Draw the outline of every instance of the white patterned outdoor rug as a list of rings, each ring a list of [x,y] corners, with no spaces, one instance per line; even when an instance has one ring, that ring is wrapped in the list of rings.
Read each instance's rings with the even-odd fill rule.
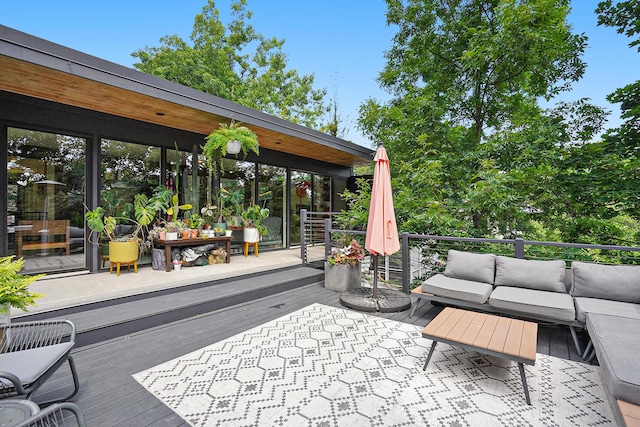
[[[196,426],[457,426],[563,426],[614,425],[613,417],[602,386],[597,367],[538,354],[535,366],[525,366],[533,406],[526,404],[517,364],[442,344],[438,345],[426,372],[422,370],[431,342],[421,337],[421,328],[371,315],[315,304],[248,331],[135,375],[135,379],[190,424]]]

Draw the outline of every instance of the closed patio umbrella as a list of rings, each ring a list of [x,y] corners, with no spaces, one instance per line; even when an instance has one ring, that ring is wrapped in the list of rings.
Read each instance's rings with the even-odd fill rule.
[[[340,298],[343,305],[357,310],[385,312],[395,312],[404,310],[410,307],[412,301],[405,293],[392,289],[378,289],[378,255],[391,255],[399,250],[400,246],[393,204],[389,160],[384,145],[380,142],[374,158],[375,165],[368,223],[366,234],[365,247],[373,257],[373,272],[374,276],[372,293],[363,287],[342,293]]]
[[[373,292],[373,299],[378,298],[378,255],[390,255],[398,251],[400,247],[393,203],[389,159],[383,143],[379,143],[374,160],[374,174],[366,236],[365,247],[373,257],[374,269]]]

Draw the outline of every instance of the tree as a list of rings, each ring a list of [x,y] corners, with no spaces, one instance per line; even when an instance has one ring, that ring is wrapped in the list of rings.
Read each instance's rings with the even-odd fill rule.
[[[640,80],[618,89],[606,97],[611,103],[620,103],[622,123],[620,127],[608,130],[603,136],[603,140],[585,149],[582,153],[588,161],[579,174],[575,173],[581,187],[589,190],[581,202],[589,208],[597,218],[612,219],[619,215],[628,215],[636,221],[640,220]],[[624,34],[630,38],[629,47],[636,47],[640,51],[640,1],[636,0],[621,1],[615,4],[610,0],[599,2],[596,12],[598,16],[598,24],[616,28],[618,33]]]
[[[318,121],[326,110],[323,100],[326,91],[313,89],[314,75],[299,75],[296,70],[287,69],[287,56],[283,50],[284,40],[268,38],[257,32],[248,22],[253,14],[246,9],[247,0],[234,0],[231,5],[231,22],[226,26],[220,21],[219,12],[213,0],[208,0],[201,14],[196,15],[192,33],[190,37],[191,44],[174,35],[160,38],[161,47],[146,47],[131,54],[141,61],[133,65],[141,71],[185,85],[193,88],[312,128],[318,126]]]
[[[387,64],[379,76],[380,85],[394,96],[385,106],[369,99],[361,106],[359,124],[362,130],[374,140],[383,140],[387,146],[395,178],[398,216],[407,231],[438,232],[473,235],[506,235],[528,229],[531,212],[537,211],[545,185],[559,168],[560,149],[570,142],[572,124],[550,112],[544,112],[538,105],[539,98],[552,99],[582,76],[586,64],[580,59],[586,44],[587,36],[574,34],[566,20],[569,11],[568,0],[449,0],[388,0],[387,23],[398,27],[393,46],[386,54]],[[600,125],[596,122],[575,134],[583,138]],[[589,109],[585,107],[576,111],[583,113]]]

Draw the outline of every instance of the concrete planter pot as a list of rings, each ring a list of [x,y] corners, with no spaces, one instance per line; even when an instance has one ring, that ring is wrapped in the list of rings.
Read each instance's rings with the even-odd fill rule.
[[[335,264],[337,265],[331,265],[327,262],[325,262],[325,288],[337,291],[346,291],[359,288],[361,287],[361,271],[360,262],[352,267],[345,265]]]

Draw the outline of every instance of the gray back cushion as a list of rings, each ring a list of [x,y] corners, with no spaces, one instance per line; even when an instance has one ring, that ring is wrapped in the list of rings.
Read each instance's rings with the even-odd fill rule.
[[[494,283],[495,269],[495,262],[496,256],[493,254],[481,254],[452,250],[448,250],[447,264],[444,273],[445,276],[453,278],[492,284]]]
[[[567,293],[567,289],[564,282],[566,263],[562,260],[541,261],[535,260],[528,260],[499,256],[496,259],[496,269],[495,286],[507,286],[525,288],[548,291]]]
[[[572,287],[572,295],[576,297],[584,297],[605,299],[633,303],[640,303],[640,266],[610,265],[602,265],[590,263],[578,262],[577,261],[572,263],[571,269],[573,274]]]

